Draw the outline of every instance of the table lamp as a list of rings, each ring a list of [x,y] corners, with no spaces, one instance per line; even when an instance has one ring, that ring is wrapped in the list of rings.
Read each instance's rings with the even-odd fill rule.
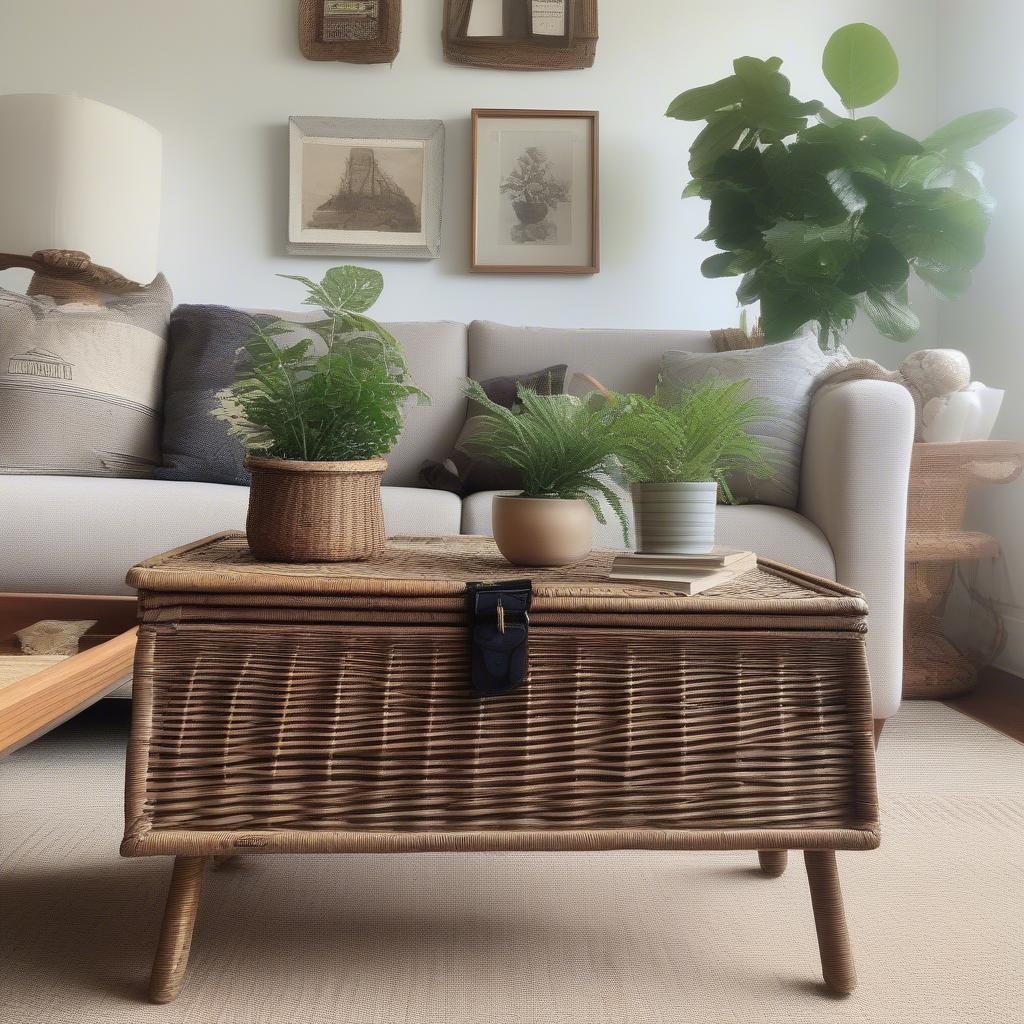
[[[118,109],[81,97],[39,94],[0,95],[0,270],[17,266],[35,271],[27,293],[52,296],[59,302],[100,302],[103,295],[136,290],[156,276],[161,184],[161,136],[151,125]]]

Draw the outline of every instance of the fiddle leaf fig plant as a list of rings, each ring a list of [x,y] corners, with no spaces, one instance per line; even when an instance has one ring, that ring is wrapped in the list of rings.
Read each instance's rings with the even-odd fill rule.
[[[668,106],[667,117],[706,123],[690,148],[690,181],[682,195],[709,200],[708,226],[697,238],[714,242],[720,251],[701,265],[705,278],[741,277],[736,297],[743,306],[759,301],[765,342],[785,341],[810,322],[816,323],[822,347],[835,345],[861,308],[883,335],[901,342],[910,339],[921,326],[907,299],[911,271],[948,299],[967,291],[973,268],[980,262],[993,206],[978,167],[968,159],[967,152],[1014,120],[1015,114],[1000,108],[961,116],[920,142],[873,116],[858,116],[857,110],[885,96],[898,81],[899,61],[885,36],[871,25],[853,24],[837,30],[825,47],[822,70],[846,109],[844,117],[817,100],[801,101],[792,95],[779,58],[738,57],[730,77],[682,93]]]

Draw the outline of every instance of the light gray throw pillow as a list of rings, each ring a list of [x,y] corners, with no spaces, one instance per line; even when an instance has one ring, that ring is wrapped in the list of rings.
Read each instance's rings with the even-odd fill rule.
[[[122,295],[106,296],[100,304],[58,303],[46,296],[33,297],[0,289],[0,473],[116,477],[150,477],[160,462],[160,425],[161,391],[171,290],[161,274],[148,286]]]
[[[662,357],[660,380],[663,393],[671,401],[678,397],[683,387],[697,383],[709,376],[729,380],[748,379],[747,395],[767,399],[772,405],[772,416],[754,425],[751,432],[763,439],[775,469],[771,478],[757,479],[738,473],[727,480],[736,501],[760,503],[795,509],[798,500],[800,468],[811,398],[818,384],[833,371],[839,354],[822,352],[813,334],[789,341],[756,348],[713,353],[669,350]]]

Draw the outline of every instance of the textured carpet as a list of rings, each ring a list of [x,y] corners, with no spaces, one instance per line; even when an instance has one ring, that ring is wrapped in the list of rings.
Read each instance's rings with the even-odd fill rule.
[[[880,764],[884,833],[880,851],[838,855],[861,981],[856,994],[840,1000],[823,994],[802,860],[794,855],[784,877],[771,881],[755,872],[755,854],[659,853],[274,857],[208,873],[186,986],[177,1003],[157,1008],[142,1001],[169,872],[169,860],[119,860],[124,704],[109,701],[0,764],[0,1022],[251,1024],[338,1022],[501,1024],[860,1022],[874,1024],[1010,1024],[1024,1017],[1024,747],[938,704],[909,704],[883,735]]]

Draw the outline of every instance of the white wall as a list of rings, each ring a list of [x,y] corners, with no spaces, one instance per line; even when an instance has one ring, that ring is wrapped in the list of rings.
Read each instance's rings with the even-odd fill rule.
[[[588,71],[532,74],[472,70],[444,64],[441,54],[441,0],[405,0],[402,49],[393,68],[307,62],[297,50],[295,4],[286,0],[0,0],[0,92],[76,92],[123,108],[153,123],[163,134],[165,150],[162,263],[180,301],[294,306],[298,286],[274,277],[275,272],[318,274],[332,261],[284,256],[287,190],[287,117],[293,114],[444,119],[447,129],[443,257],[435,262],[381,261],[387,290],[375,313],[387,319],[488,317],[522,324],[707,328],[735,324],[734,281],[704,282],[698,266],[711,247],[693,240],[706,215],[700,200],[679,200],[693,127],[664,119],[663,110],[680,90],[725,76],[738,55],[781,56],[800,96],[830,98],[819,69],[821,51],[832,30],[851,20],[868,20],[887,32],[902,58],[904,81],[876,110],[913,134],[935,126],[935,0],[641,0],[602,0],[598,64]],[[598,109],[602,120],[602,272],[592,279],[469,276],[469,111],[473,106]],[[874,338],[869,328],[856,332],[860,350],[893,361],[894,345]],[[924,344],[934,343],[933,302],[923,299]]]
[[[961,349],[969,355],[975,377],[1009,392],[993,436],[1024,440],[1024,343],[1021,336],[1021,294],[1024,281],[1024,192],[1020,185],[1024,154],[1024,124],[1018,122],[977,149],[975,158],[986,170],[986,181],[998,204],[984,261],[968,296],[944,310],[938,336],[942,346]],[[944,119],[986,107],[1006,106],[1024,117],[1024,64],[1020,59],[1020,40],[1024,37],[1024,6],[1017,0],[940,0],[940,102]],[[1007,581],[997,575],[996,595],[1004,600],[1003,614],[1010,640],[999,664],[1024,676],[1024,479],[1004,487],[985,488],[975,493],[969,525],[996,535],[1004,546]]]

